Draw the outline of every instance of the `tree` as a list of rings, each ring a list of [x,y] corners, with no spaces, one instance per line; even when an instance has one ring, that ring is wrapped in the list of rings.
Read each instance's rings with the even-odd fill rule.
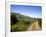
[[[14,15],[15,14],[11,15],[11,25],[16,24],[17,20],[16,16]]]

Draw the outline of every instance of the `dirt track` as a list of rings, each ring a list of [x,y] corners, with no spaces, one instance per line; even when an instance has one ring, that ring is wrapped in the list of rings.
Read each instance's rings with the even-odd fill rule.
[[[39,27],[38,21],[36,21],[31,24],[33,25],[29,25],[31,26],[26,30],[29,31],[36,31],[41,30],[40,25]]]

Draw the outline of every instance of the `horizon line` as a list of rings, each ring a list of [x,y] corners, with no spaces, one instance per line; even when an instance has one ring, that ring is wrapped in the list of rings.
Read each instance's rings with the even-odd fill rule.
[[[23,15],[25,14],[17,13],[19,14],[30,17],[35,18],[43,18],[41,17],[35,17],[27,15]],[[15,13],[14,11],[13,13]],[[12,13],[12,12],[11,11],[11,13]]]

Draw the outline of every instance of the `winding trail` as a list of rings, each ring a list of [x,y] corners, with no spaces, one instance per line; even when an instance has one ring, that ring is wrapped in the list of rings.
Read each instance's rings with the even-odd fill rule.
[[[31,26],[26,30],[29,31],[37,31],[41,30],[40,25],[39,27],[38,21],[36,21],[31,24],[33,25],[29,25]]]

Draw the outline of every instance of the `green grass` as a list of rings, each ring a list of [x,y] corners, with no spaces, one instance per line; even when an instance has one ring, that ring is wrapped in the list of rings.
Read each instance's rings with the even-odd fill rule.
[[[29,26],[30,22],[28,21],[22,21],[18,22],[16,24],[12,25],[11,26],[11,30],[12,32],[21,31],[26,31],[27,29],[30,25]]]

